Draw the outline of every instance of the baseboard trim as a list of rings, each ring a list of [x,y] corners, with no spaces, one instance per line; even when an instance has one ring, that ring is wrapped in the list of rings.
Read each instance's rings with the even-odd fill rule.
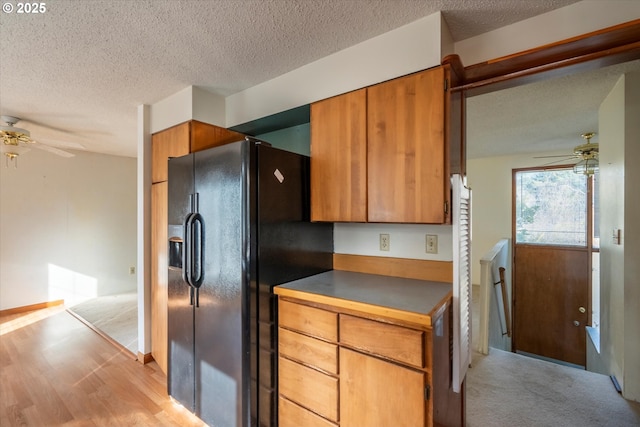
[[[150,352],[145,354],[138,351],[137,360],[142,364],[147,364],[155,360]]]
[[[123,353],[132,359],[137,361],[137,356],[130,350],[109,336],[98,328],[82,317],[69,308],[66,311],[96,333],[116,347]]]
[[[45,302],[23,306],[2,310],[0,310],[0,316],[16,314],[37,310],[51,307],[63,305],[65,300],[55,300],[53,301]]]

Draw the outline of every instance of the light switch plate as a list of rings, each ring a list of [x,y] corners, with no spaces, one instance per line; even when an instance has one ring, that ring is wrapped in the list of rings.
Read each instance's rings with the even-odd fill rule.
[[[613,244],[618,245],[622,244],[621,243],[621,230],[619,229],[615,229],[614,227],[612,235],[613,243]]]

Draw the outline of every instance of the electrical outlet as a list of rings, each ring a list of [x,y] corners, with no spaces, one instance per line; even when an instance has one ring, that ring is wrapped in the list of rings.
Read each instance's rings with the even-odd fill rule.
[[[136,270],[134,266],[131,266],[129,269],[129,274],[131,275],[135,274],[135,270]]]
[[[379,235],[380,239],[379,245],[380,247],[380,251],[389,251],[390,249],[390,235],[388,234],[381,234]]]
[[[438,236],[436,235],[431,235],[427,234],[426,237],[426,245],[425,249],[426,253],[437,254],[438,252]]]

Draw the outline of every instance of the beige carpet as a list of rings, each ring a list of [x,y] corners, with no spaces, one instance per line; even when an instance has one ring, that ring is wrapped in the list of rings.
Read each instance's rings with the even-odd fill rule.
[[[127,293],[100,297],[92,299],[70,307],[67,310],[77,317],[79,317],[101,333],[107,336],[135,355],[137,354],[138,348],[137,313],[137,293]]]
[[[614,388],[608,376],[543,361],[491,348],[488,357],[474,352],[473,366],[467,373],[467,427],[508,426],[531,427],[558,426],[567,427],[640,426],[640,403],[625,400]]]

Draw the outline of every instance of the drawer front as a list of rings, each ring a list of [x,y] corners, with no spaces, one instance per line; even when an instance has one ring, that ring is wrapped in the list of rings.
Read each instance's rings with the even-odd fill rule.
[[[337,340],[337,314],[327,311],[283,300],[279,300],[279,308],[278,317],[280,326],[313,336],[336,342]]]
[[[340,343],[360,350],[421,368],[425,368],[424,338],[426,332],[347,315],[340,314]]]
[[[337,421],[338,417],[338,379],[304,366],[285,358],[279,357],[279,391],[280,395],[332,421]]]
[[[337,427],[337,424],[333,423],[282,397],[279,398],[279,427]]]
[[[336,344],[329,343],[285,329],[279,328],[278,342],[280,354],[305,364],[322,370],[332,374],[338,374],[337,363],[338,348]]]

